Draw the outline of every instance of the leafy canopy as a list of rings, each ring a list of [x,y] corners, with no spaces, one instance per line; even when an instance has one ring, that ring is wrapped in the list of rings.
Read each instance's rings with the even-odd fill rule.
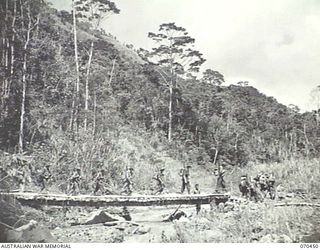
[[[194,45],[195,39],[189,36],[189,35],[185,28],[177,26],[175,23],[166,23],[160,25],[158,33],[149,32],[148,37],[155,41],[159,46],[152,49],[148,56],[150,61],[159,66],[170,69],[172,74],[178,74],[182,75],[188,72],[198,72],[200,67],[205,61],[202,54],[198,51],[194,49]]]

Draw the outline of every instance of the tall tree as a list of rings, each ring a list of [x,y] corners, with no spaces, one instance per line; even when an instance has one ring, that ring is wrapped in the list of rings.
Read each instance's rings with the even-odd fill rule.
[[[205,61],[201,53],[193,48],[195,40],[194,38],[190,37],[185,28],[177,26],[175,23],[165,23],[160,25],[158,33],[149,32],[148,37],[155,41],[159,46],[152,49],[152,50],[148,55],[149,60],[158,66],[158,72],[161,76],[169,90],[169,95],[168,114],[169,118],[168,123],[168,140],[172,141],[173,111],[173,91],[177,86],[177,82],[178,76],[182,76],[187,73],[198,72],[200,67]]]
[[[84,21],[89,22],[91,25],[92,31],[95,32],[99,29],[101,22],[112,14],[119,14],[120,12],[115,3],[111,1],[107,0],[79,0],[75,2],[77,13],[77,17]],[[85,108],[84,129],[87,130],[88,117],[89,107],[89,80],[92,60],[94,48],[94,41],[92,38],[90,45],[90,49],[89,49],[87,66],[85,80]],[[95,106],[94,109],[95,111]]]
[[[22,29],[24,33],[23,58],[22,79],[22,97],[21,101],[20,120],[19,143],[19,151],[22,152],[24,148],[24,126],[25,116],[26,96],[28,76],[28,53],[29,45],[34,34],[34,29],[38,26],[40,18],[40,12],[32,13],[33,4],[37,2],[25,1],[26,7],[25,11],[23,10],[24,6],[21,5],[21,11],[22,25]],[[26,18],[26,22],[24,22],[24,18]]]
[[[75,91],[73,95],[72,108],[72,113],[70,121],[70,128],[72,131],[75,122],[77,127],[78,125],[78,114],[79,110],[80,90],[80,75],[78,53],[78,47],[77,26],[77,8],[76,4],[77,2],[76,0],[72,0],[72,4],[73,24],[73,28],[74,56],[76,71]]]
[[[211,85],[221,85],[224,81],[224,77],[220,72],[212,70],[213,69],[206,69],[203,74],[203,80]]]

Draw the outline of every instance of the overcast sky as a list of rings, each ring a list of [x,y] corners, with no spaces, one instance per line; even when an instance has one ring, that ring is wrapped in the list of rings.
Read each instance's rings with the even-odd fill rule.
[[[103,28],[115,36],[122,42],[132,44],[137,48],[152,48],[152,40],[147,37],[147,33],[151,31],[155,32],[161,23],[174,22],[178,25],[186,28],[190,35],[196,39],[195,47],[203,53],[207,61],[202,68],[210,68],[219,71],[224,75],[227,83],[235,83],[241,80],[245,80],[265,94],[273,96],[281,103],[298,105],[302,110],[308,110],[312,108],[310,100],[310,93],[320,82],[320,0],[183,0],[113,0],[121,11],[120,15],[114,15],[103,23]],[[71,0],[50,0],[58,9],[65,8],[70,4]]]

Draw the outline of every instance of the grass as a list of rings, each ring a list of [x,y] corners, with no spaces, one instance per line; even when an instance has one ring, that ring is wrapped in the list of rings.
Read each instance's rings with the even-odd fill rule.
[[[320,180],[320,164],[319,159],[291,159],[293,160],[288,160],[281,163],[263,164],[250,164],[247,168],[241,169],[236,169],[230,173],[227,180],[229,183],[229,187],[233,194],[239,194],[238,187],[239,180],[241,175],[246,174],[249,176],[256,176],[259,172],[270,173],[274,173],[276,180],[276,185],[287,192],[292,192],[301,191],[307,194],[307,196],[316,195],[320,193],[320,187],[317,182]]]
[[[263,242],[304,242],[307,235],[313,235],[318,230],[319,216],[319,209],[308,207],[278,207],[274,205],[279,201],[274,201],[267,199],[262,203],[256,203],[250,202],[246,204],[240,204],[234,211],[223,213],[217,210],[209,211],[203,211],[199,217],[191,218],[190,222],[186,223],[176,223],[175,228],[178,235],[170,242],[213,242],[236,243]],[[239,195],[237,183],[242,174],[248,174],[248,176],[254,176],[260,172],[273,172],[276,177],[277,186],[281,186],[283,191],[286,193],[296,192],[298,190],[305,192],[305,200],[310,202],[312,197],[318,197],[320,187],[315,182],[320,179],[319,159],[314,159],[310,160],[304,159],[298,159],[275,164],[253,164],[244,169],[237,169],[229,173],[226,177],[230,189],[234,195]],[[301,197],[292,197],[292,201],[301,201]]]

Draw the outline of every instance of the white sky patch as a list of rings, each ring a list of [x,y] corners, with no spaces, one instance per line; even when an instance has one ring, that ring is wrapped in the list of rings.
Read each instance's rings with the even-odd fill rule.
[[[103,28],[115,36],[122,42],[133,44],[135,48],[143,48],[150,49],[153,45],[152,41],[147,36],[148,32],[156,32],[161,23],[174,22],[178,25],[186,28],[190,35],[196,39],[195,48],[201,52],[207,60],[202,69],[211,68],[218,71],[224,75],[226,79],[241,79],[245,81],[254,82],[254,86],[264,93],[274,96],[280,103],[297,105],[303,110],[313,109],[310,103],[310,91],[320,84],[320,1],[316,0],[211,0],[113,0],[122,12],[118,15],[114,15],[103,23]],[[66,0],[50,0],[56,7],[61,9],[68,4]]]

